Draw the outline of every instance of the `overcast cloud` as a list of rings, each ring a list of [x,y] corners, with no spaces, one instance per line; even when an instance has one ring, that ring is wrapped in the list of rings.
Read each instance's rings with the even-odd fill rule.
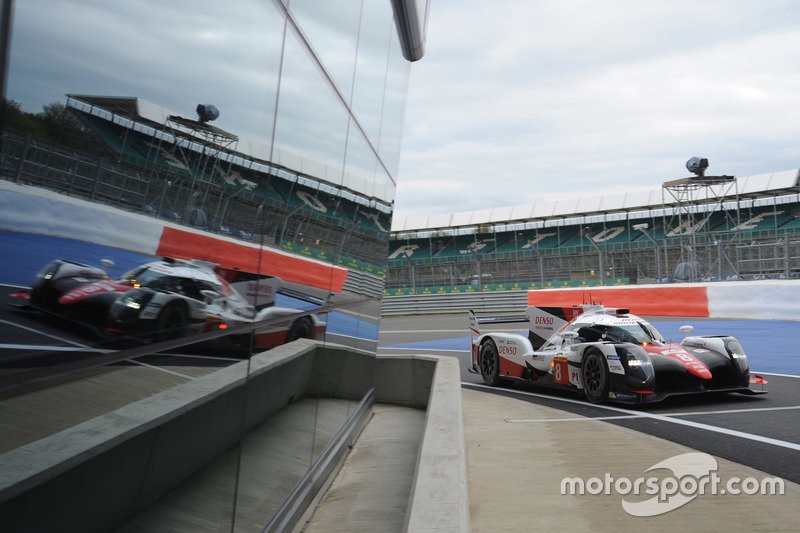
[[[431,0],[425,58],[413,65],[394,218],[475,210],[659,187],[662,182],[690,175],[683,164],[693,155],[709,158],[709,175],[727,174],[743,177],[800,167],[800,2],[772,0],[697,0],[693,1],[587,0]]]

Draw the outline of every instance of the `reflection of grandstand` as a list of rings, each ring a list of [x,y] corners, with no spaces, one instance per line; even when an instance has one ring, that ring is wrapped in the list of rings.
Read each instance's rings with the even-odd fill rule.
[[[272,164],[265,158],[252,155],[266,151],[248,142],[240,143],[236,136],[206,123],[180,117],[156,105],[137,98],[68,95],[67,108],[101,142],[102,152],[113,155],[102,160],[94,156],[62,153],[52,147],[43,147],[22,139],[9,140],[4,149],[9,160],[22,160],[14,178],[133,210],[210,231],[280,247],[314,258],[346,264],[352,268],[382,273],[385,268],[385,237],[390,224],[391,208],[388,202]],[[340,257],[343,249],[348,251],[348,257]]]
[[[692,281],[755,277],[797,277],[800,273],[800,177],[797,169],[768,175],[737,179],[678,180],[648,191],[480,211],[394,221],[390,245],[387,287],[396,290],[453,291],[476,290],[477,280],[482,280],[484,288],[498,289],[669,281]]]

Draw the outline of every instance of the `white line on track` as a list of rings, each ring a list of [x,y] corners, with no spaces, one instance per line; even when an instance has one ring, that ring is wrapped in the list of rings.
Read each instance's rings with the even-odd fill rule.
[[[189,375],[183,374],[167,369],[138,361],[132,359],[128,359],[127,362],[148,368],[177,376],[183,378],[190,380],[196,379],[194,377]]]
[[[671,416],[675,417],[694,416],[716,415],[721,414],[733,414],[753,412],[793,410],[800,409],[800,406],[786,406],[782,407],[762,408],[738,409],[711,411],[680,412],[670,413],[662,413],[658,416]],[[535,419],[505,419],[510,423],[546,422],[559,421],[575,421],[598,420],[614,420],[625,419],[648,418],[647,414],[637,413],[639,414],[601,417],[588,417],[578,416],[574,418],[550,419],[545,418]]]
[[[775,376],[793,378],[800,378],[800,376],[796,375],[786,374],[776,373],[764,372],[760,372],[752,370],[751,371],[752,374],[756,374],[770,376]]]
[[[95,353],[110,353],[115,350],[109,350],[86,347],[78,345],[79,346],[64,346],[42,345],[18,344],[0,344],[0,349],[30,350],[31,351],[53,351],[68,352],[81,351]]]
[[[753,434],[690,421],[659,414],[632,411],[628,409],[605,405],[592,404],[594,407],[624,414],[629,418],[645,418],[709,431],[790,449],[800,451],[800,444],[780,440]],[[523,391],[508,391],[515,394],[586,406],[586,402],[567,398],[562,398]],[[462,386],[466,385],[483,389],[496,391],[496,388],[478,384],[462,382]],[[609,419],[614,417],[603,417],[599,419]],[[597,418],[589,418],[595,420]]]
[[[165,352],[161,352],[159,353],[150,355],[156,355],[166,357],[172,357],[192,359],[201,359],[223,361],[234,361],[238,358],[229,357],[215,356],[210,356],[190,354],[184,354]]]
[[[17,328],[26,330],[37,334],[43,336],[51,338],[59,341],[65,343],[69,344],[83,348],[89,348],[86,345],[79,343],[50,334],[40,331],[40,330],[21,325],[16,323],[0,319],[0,323],[12,326]]]

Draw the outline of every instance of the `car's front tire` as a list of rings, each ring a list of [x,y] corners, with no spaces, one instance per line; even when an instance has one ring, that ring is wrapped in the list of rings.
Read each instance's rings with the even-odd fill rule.
[[[598,350],[593,349],[584,354],[582,365],[582,376],[585,396],[590,402],[598,404],[606,401],[608,397],[610,380],[609,372],[605,356]]]
[[[156,323],[155,339],[158,341],[170,340],[180,338],[186,335],[188,326],[188,313],[184,305],[179,302],[173,302],[166,305],[159,314]]]

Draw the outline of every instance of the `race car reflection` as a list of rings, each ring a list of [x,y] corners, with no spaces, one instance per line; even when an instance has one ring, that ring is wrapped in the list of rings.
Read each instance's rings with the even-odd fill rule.
[[[280,279],[220,268],[217,264],[195,259],[188,261],[166,258],[135,267],[118,279],[109,278],[106,270],[114,264],[106,260],[101,268],[62,259],[51,261],[37,275],[30,291],[19,291],[13,295],[25,302],[25,306],[87,326],[103,339],[133,339],[144,342],[159,342],[201,333],[228,329],[241,330],[244,325],[254,325],[252,341],[249,334],[227,338],[226,342],[246,344],[258,349],[267,349],[301,338],[321,338],[327,325],[318,314],[299,315],[298,309],[275,306],[275,296],[282,284]]]

